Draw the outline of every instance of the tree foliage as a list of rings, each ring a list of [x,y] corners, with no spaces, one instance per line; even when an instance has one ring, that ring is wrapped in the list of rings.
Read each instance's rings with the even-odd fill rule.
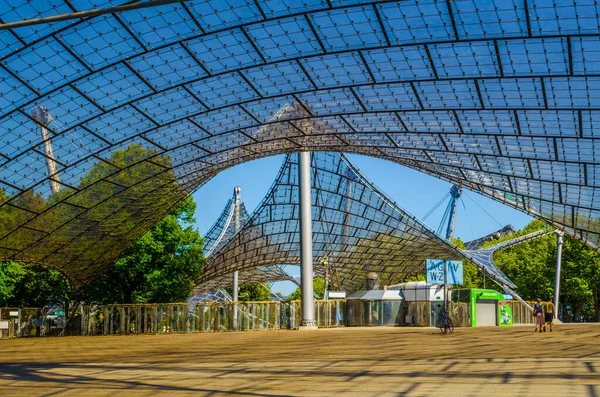
[[[495,262],[508,278],[512,280],[517,287],[517,291],[524,299],[529,300],[537,299],[548,300],[552,298],[554,294],[557,246],[555,234],[551,234],[528,241],[498,252],[494,256]],[[580,241],[565,234],[563,241],[560,299],[562,303],[568,303],[582,312],[586,312],[595,315],[597,319],[600,312],[600,254]],[[548,227],[540,221],[534,220],[516,235],[523,235]],[[489,242],[486,246],[511,238],[507,236],[502,239]]]
[[[4,263],[3,271],[0,271],[0,306],[23,307],[42,307],[54,304],[64,306],[72,299],[69,286],[64,276],[54,269],[46,268],[36,264],[21,264],[12,262]]]
[[[0,249],[0,257],[10,257],[14,252],[29,247],[24,261],[48,261],[48,265],[58,267],[77,284],[94,277],[102,268],[88,265],[101,256],[117,262],[107,273],[90,285],[77,285],[76,293],[69,292],[67,282],[59,272],[36,265],[5,263],[0,273],[0,303],[22,306],[41,306],[60,303],[70,297],[101,303],[165,302],[186,300],[194,279],[200,274],[203,264],[202,239],[192,228],[195,204],[189,197],[157,223],[118,259],[123,248],[133,243],[144,226],[140,225],[140,206],[160,213],[183,194],[170,167],[171,159],[139,144],[132,144],[112,152],[109,160],[96,162],[80,180],[76,190],[66,186],[46,199],[32,190],[25,191],[9,205],[0,206],[0,230],[7,233],[2,240],[9,249]],[[64,253],[78,255],[67,267],[59,255],[47,255],[58,246],[65,246]],[[0,188],[0,205],[11,198]],[[31,230],[47,231],[43,239]],[[26,221],[31,229],[18,228]],[[70,246],[73,236],[78,236],[76,243]],[[32,213],[41,214],[31,221]],[[90,208],[83,215],[83,208]]]
[[[324,297],[325,284],[325,280],[321,278],[314,278],[313,283],[313,289],[315,296],[319,299],[323,299]],[[286,298],[287,301],[296,300],[302,300],[302,292],[300,287],[299,287]]]
[[[147,303],[185,301],[189,295],[193,286],[193,282],[201,273],[204,261],[202,250],[203,241],[198,232],[191,227],[194,222],[195,204],[191,198],[187,198],[161,220],[125,253],[110,270],[90,285],[82,287],[77,295],[88,303]],[[0,272],[0,306],[41,307],[54,304],[69,307],[73,298],[66,279],[59,271],[34,264],[20,264],[7,261]]]
[[[271,292],[269,285],[265,283],[256,283],[242,286],[239,288],[238,299],[240,301],[250,301],[254,302],[261,301],[266,301],[270,300]]]
[[[24,277],[25,275],[25,271],[22,266],[17,263],[11,262],[5,262],[0,265],[0,306],[9,306],[10,299],[14,296],[14,291],[17,286]]]
[[[183,197],[184,193],[171,169],[171,162],[168,156],[159,154],[153,149],[133,143],[121,149],[111,152],[109,157],[94,163],[77,182],[76,176],[62,175],[67,182],[61,190],[46,196],[45,185],[19,192],[14,198],[0,187],[0,236],[2,243],[0,258],[9,258],[26,262],[42,263],[58,269],[69,277],[76,287],[93,279],[118,259],[125,249],[135,242],[154,219],[149,219],[148,214],[162,214],[170,205]]]
[[[204,260],[202,249],[203,241],[198,232],[192,228],[196,206],[192,198],[188,197],[161,220],[125,253],[108,272],[90,286],[88,300],[103,304],[114,303],[137,303],[180,302],[186,300],[194,286],[193,282],[202,272]]]

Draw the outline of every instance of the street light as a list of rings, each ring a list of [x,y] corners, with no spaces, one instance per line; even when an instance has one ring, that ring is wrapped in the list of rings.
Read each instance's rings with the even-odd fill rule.
[[[325,281],[324,296],[325,300],[328,300],[328,287],[329,271],[329,267],[328,258],[329,257],[325,256],[321,259],[320,263],[325,267]]]

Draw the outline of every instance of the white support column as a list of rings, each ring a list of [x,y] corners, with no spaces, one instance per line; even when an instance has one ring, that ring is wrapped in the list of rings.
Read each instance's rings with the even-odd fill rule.
[[[315,320],[313,288],[313,263],[312,240],[312,212],[311,189],[311,152],[301,152],[298,154],[299,170],[299,191],[300,213],[300,240],[301,274],[302,306],[302,319],[299,329],[303,330],[318,329]]]
[[[238,278],[239,276],[238,271],[234,271],[232,275],[232,287],[233,291],[232,296],[233,305],[232,322],[232,326],[234,331],[238,330],[238,304],[237,306],[238,298]]]
[[[563,232],[557,230],[557,247],[556,264],[555,283],[554,298],[554,302],[556,313],[556,317],[558,317],[559,304],[560,290],[560,282],[561,268],[562,254],[563,236]]]
[[[238,309],[237,304],[239,296],[239,273],[237,270],[232,273],[232,287],[233,291],[232,295],[232,299],[234,303],[233,308],[233,329],[238,331]],[[241,190],[239,186],[235,186],[235,191],[234,216],[235,228],[235,232],[238,233],[240,229],[240,216],[241,194]]]

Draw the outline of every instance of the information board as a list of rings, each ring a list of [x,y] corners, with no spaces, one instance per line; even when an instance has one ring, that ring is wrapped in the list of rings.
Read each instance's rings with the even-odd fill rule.
[[[447,269],[446,280],[447,278],[447,284],[459,285],[463,284],[463,261],[456,261],[433,259],[426,259],[426,280],[428,284],[444,284],[444,263],[446,263]]]

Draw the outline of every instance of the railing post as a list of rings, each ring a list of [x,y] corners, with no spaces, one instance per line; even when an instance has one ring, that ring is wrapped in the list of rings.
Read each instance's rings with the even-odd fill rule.
[[[153,334],[157,334],[158,332],[158,306],[156,305],[155,304],[152,308],[152,332]]]
[[[558,319],[560,291],[561,262],[562,258],[563,233],[559,231],[557,233],[557,249],[556,262],[555,285],[554,296],[555,314]]]
[[[106,305],[103,309],[104,316],[103,327],[103,335],[107,335],[107,333],[110,334],[110,324],[109,311],[107,306]]]
[[[125,325],[125,311],[123,306],[119,306],[120,319],[119,326],[119,333],[122,334],[124,333]]]

